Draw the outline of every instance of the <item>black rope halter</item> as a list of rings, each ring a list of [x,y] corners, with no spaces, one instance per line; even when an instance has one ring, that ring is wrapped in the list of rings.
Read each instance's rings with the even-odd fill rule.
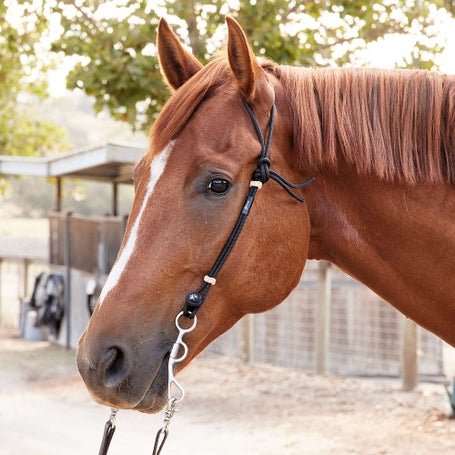
[[[217,276],[232,250],[242,230],[258,191],[264,183],[271,179],[275,181],[293,197],[300,202],[304,202],[304,199],[295,194],[291,189],[301,188],[313,182],[314,177],[300,184],[292,184],[270,168],[271,164],[269,157],[274,123],[274,104],[271,109],[268,128],[267,141],[265,142],[257,120],[251,107],[247,102],[243,101],[254,127],[261,146],[261,153],[258,159],[256,168],[253,173],[250,187],[243,206],[235,225],[214,264],[204,279],[202,285],[193,292],[187,294],[183,312],[178,314],[176,322],[180,337],[186,332],[193,330],[196,321],[190,329],[183,329],[177,324],[178,319],[182,314],[188,318],[193,319],[205,300],[210,289],[216,282]],[[167,426],[175,410],[175,397],[170,399],[171,407],[167,409],[164,426],[157,432],[153,453],[158,455],[161,451],[168,434]],[[110,419],[106,423],[102,443],[98,455],[106,455],[115,429],[115,417],[117,410],[113,408]],[[178,345],[178,340],[173,349]],[[179,362],[185,357],[181,357]],[[174,358],[174,363],[178,361]],[[172,350],[170,361],[172,357]]]
[[[312,183],[316,179],[313,177],[300,184],[293,184],[271,169],[270,150],[274,124],[274,112],[275,108],[274,103],[271,108],[268,127],[267,140],[265,141],[253,110],[249,103],[244,100],[242,101],[251,119],[261,147],[261,152],[257,162],[256,168],[253,172],[249,190],[242,208],[235,225],[230,234],[225,244],[208,274],[204,276],[203,282],[200,287],[186,296],[186,300],[183,312],[186,317],[192,319],[203,304],[211,287],[216,283],[216,278],[236,243],[245,223],[255,199],[257,193],[264,183],[271,179],[278,183],[287,193],[300,202],[304,202],[303,198],[295,194],[292,190],[302,188]]]

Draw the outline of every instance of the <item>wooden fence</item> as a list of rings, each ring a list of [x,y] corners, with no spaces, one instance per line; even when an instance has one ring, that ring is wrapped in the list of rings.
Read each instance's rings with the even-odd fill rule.
[[[299,285],[286,301],[270,312],[248,316],[209,347],[209,351],[242,358],[251,361],[268,363],[315,372],[346,376],[404,376],[408,376],[406,388],[412,388],[418,375],[435,378],[443,376],[443,343],[435,336],[406,321],[402,315],[367,288],[345,274],[335,267],[309,260]],[[50,218],[50,262],[54,265],[68,265],[72,268],[98,275],[107,273],[113,265],[125,226],[125,220],[117,217],[98,218],[53,214]],[[71,305],[85,305],[85,302],[71,302]]]
[[[418,376],[433,379],[441,379],[444,375],[443,352],[443,342],[434,335],[420,328],[367,288],[351,278],[335,267],[330,266],[332,276],[327,280],[321,280],[321,266],[317,261],[309,261],[298,286],[284,302],[270,312],[248,316],[210,346],[209,351],[246,359],[254,362],[269,363],[323,374],[327,373],[343,376],[366,376],[403,377],[403,388],[413,388]],[[415,330],[416,337],[404,336],[410,331]],[[325,306],[323,300],[327,295],[331,305]]]

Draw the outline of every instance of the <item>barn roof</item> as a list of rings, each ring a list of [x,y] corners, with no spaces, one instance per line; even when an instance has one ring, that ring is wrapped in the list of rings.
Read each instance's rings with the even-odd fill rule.
[[[109,143],[107,144],[79,149],[50,158],[37,158],[17,156],[8,156],[0,155],[0,174],[15,175],[26,175],[48,177],[63,177],[105,181],[117,183],[132,183],[132,170],[135,164],[144,154],[146,150],[142,148]]]

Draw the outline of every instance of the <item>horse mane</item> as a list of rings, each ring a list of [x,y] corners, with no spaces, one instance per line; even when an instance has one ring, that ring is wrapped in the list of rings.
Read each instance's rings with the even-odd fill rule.
[[[342,160],[354,166],[359,174],[372,175],[390,181],[412,183],[423,182],[440,183],[444,182],[455,183],[455,77],[421,70],[390,70],[347,68],[313,69],[279,66],[273,71],[281,81],[288,100],[292,100],[290,111],[294,121],[294,147],[301,166],[311,166],[315,168],[335,169]]]
[[[314,69],[281,66],[265,61],[262,68],[280,80],[285,99],[294,122],[294,150],[300,166],[313,171],[320,169],[336,169],[342,161],[352,165],[360,174],[376,176],[384,180],[409,183],[426,182],[440,183],[444,182],[455,183],[455,77],[419,70],[389,70],[348,68]],[[215,59],[177,90],[162,109],[151,130],[149,156],[161,150],[178,135],[200,104],[218,87],[232,80],[232,75],[226,55]]]

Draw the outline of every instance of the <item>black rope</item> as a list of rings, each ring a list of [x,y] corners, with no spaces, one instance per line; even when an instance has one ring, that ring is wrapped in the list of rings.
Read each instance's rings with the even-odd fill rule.
[[[153,450],[152,455],[160,455],[161,452],[169,433],[167,428],[165,429],[161,428],[158,432],[156,436],[155,442]]]
[[[300,184],[293,184],[287,180],[275,171],[270,169],[271,163],[269,158],[270,152],[271,140],[274,123],[274,105],[272,105],[270,116],[269,131],[266,144],[264,146],[264,139],[258,123],[251,106],[243,99],[243,102],[253,124],[261,146],[261,153],[257,167],[253,174],[253,180],[259,180],[263,183],[271,179],[278,183],[290,195],[300,202],[304,202],[303,198],[295,194],[290,188],[298,189],[306,186],[313,182],[316,179],[312,178]]]
[[[304,198],[301,197],[295,194],[290,188],[300,189],[314,182],[315,178],[313,177],[300,184],[294,184],[288,181],[283,177],[274,171],[270,169],[270,178],[276,182],[290,195],[300,202],[305,202]]]
[[[249,191],[241,212],[222,250],[218,256],[214,264],[207,275],[212,278],[216,278],[218,274],[231,252],[242,230],[248,216],[258,190],[258,187],[250,187]],[[210,289],[212,284],[205,282],[195,291],[187,295],[184,310],[184,315],[192,319],[196,314],[199,309],[204,302]]]
[[[106,455],[108,451],[110,444],[116,428],[111,419],[106,422],[104,430],[103,437],[99,451],[98,455]]]
[[[244,99],[243,103],[249,115],[252,122],[261,147],[261,152],[257,162],[256,168],[252,175],[252,181],[256,181],[262,184],[266,183],[270,179],[275,181],[290,195],[300,202],[304,202],[303,198],[295,194],[291,189],[300,189],[316,180],[312,178],[300,184],[294,184],[288,181],[275,171],[271,170],[271,163],[269,157],[274,124],[274,114],[275,108],[272,104],[268,127],[267,139],[265,142],[263,135],[252,108]],[[255,199],[258,190],[258,186],[250,186],[249,190],[242,209],[234,226],[228,238],[214,264],[207,275],[211,279],[215,279],[220,271],[236,243],[245,223]],[[187,294],[183,312],[185,316],[192,319],[200,308],[204,302],[213,283],[204,281],[202,285],[193,292]]]

